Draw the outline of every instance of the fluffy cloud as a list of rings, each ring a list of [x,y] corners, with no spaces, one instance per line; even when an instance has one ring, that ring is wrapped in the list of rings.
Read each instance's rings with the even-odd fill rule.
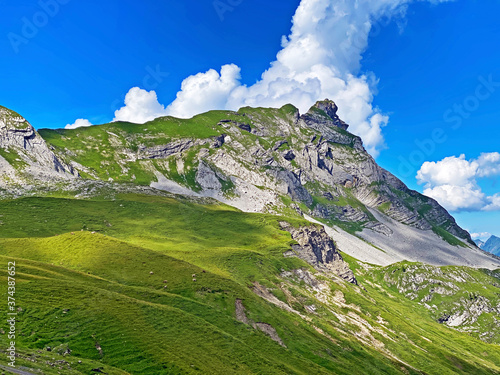
[[[372,105],[377,80],[373,73],[359,74],[361,58],[368,45],[368,37],[375,27],[381,27],[381,22],[393,19],[403,26],[407,6],[415,0],[302,0],[293,18],[291,33],[282,38],[282,48],[277,54],[276,59],[255,84],[249,86],[240,84],[240,68],[233,64],[223,65],[219,73],[213,69],[190,76],[183,81],[175,100],[167,108],[159,103],[155,92],[134,87],[127,93],[124,106],[115,112],[114,121],[124,121],[142,123],[167,114],[184,118],[212,109],[227,109],[236,110],[243,106],[279,107],[288,103],[296,105],[302,113],[306,112],[315,101],[327,98],[334,100],[339,107],[339,116],[351,125],[350,131],[362,137],[368,151],[375,157],[384,146],[383,127],[387,125],[389,118]],[[450,0],[423,0],[434,4]]]
[[[148,91],[141,89],[138,87],[132,87],[125,97],[125,106],[115,111],[115,116],[113,121],[126,121],[141,124],[159,117],[168,115],[165,107],[158,102],[156,91]]]
[[[485,153],[481,154],[477,161],[479,168],[478,175],[481,177],[488,177],[500,175],[500,153],[497,152],[493,153]]]
[[[65,129],[75,129],[81,127],[87,127],[92,126],[92,124],[89,120],[85,119],[78,119],[72,124],[67,124],[65,127]]]
[[[382,129],[388,122],[388,117],[380,113],[372,104],[376,80],[372,74],[358,75],[362,53],[367,49],[369,32],[383,20],[403,17],[407,6],[413,0],[302,0],[292,20],[293,24],[290,35],[282,38],[282,49],[258,82],[250,86],[239,84],[240,70],[236,65],[227,65],[222,67],[220,74],[213,70],[188,77],[183,83],[177,98],[167,109],[170,115],[182,117],[189,117],[206,109],[237,109],[244,105],[278,107],[288,103],[294,104],[304,113],[314,102],[328,97],[338,103],[340,117],[351,125],[350,131],[362,137],[369,152],[376,156],[384,144]],[[444,2],[447,0],[428,0],[433,3]]]
[[[477,239],[482,239],[484,240],[489,238],[490,236],[491,238],[491,234],[487,232],[482,232],[480,233],[470,233],[472,238],[472,239],[476,240]]]
[[[435,199],[446,208],[451,211],[491,211],[500,210],[500,194],[496,194],[492,196],[487,196],[482,190],[478,183],[478,178],[500,176],[500,154],[496,152],[494,153],[484,153],[480,155],[478,159],[467,161],[464,155],[448,157],[438,162],[425,162],[417,173],[417,179],[419,183],[425,185],[424,194]]]
[[[465,160],[465,155],[462,154],[458,157],[448,157],[438,162],[425,162],[417,173],[417,178],[419,182],[429,185],[456,185],[461,186],[465,185],[473,178],[477,175],[478,166],[477,163]]]
[[[479,187],[473,184],[469,184],[466,186],[444,185],[431,188],[427,188],[424,190],[424,194],[435,199],[443,206],[450,211],[459,211],[463,210],[470,211],[474,211],[481,210],[485,205],[485,199],[486,197]]]
[[[500,194],[496,193],[498,194],[492,195],[494,196],[487,197],[488,204],[482,209],[485,211],[499,211],[500,209]]]
[[[210,110],[224,108],[229,94],[240,85],[239,81],[240,77],[240,68],[233,64],[222,66],[220,74],[216,71],[212,69],[204,73],[199,73],[184,80],[181,87],[181,91],[177,95],[176,100],[167,107],[167,112],[178,117],[186,118]]]

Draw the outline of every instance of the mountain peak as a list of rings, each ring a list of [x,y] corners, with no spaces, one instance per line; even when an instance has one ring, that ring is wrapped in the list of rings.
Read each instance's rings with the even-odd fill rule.
[[[349,126],[337,116],[338,107],[333,100],[325,99],[325,100],[317,101],[302,118],[307,122],[323,122],[330,123],[327,125],[335,126],[347,130]]]
[[[335,102],[327,98],[326,99],[319,101],[318,101],[313,105],[309,111],[313,110],[314,107],[323,111],[331,118],[333,118],[337,116],[338,107]]]

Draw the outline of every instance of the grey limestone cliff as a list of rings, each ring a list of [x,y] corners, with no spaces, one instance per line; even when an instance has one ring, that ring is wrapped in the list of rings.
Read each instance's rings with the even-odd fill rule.
[[[47,145],[45,141],[35,130],[28,121],[15,112],[0,106],[0,169],[2,173],[0,175],[0,186],[4,186],[10,184],[23,184],[44,183],[61,179],[67,179],[75,177],[75,171],[70,167],[62,162]]]
[[[297,244],[292,245],[293,251],[288,253],[288,256],[296,256],[304,260],[318,270],[327,273],[332,272],[350,283],[357,284],[356,279],[352,271],[337,250],[334,243],[322,227],[316,225],[304,226],[297,228],[285,222],[280,223],[282,229],[288,231]]]

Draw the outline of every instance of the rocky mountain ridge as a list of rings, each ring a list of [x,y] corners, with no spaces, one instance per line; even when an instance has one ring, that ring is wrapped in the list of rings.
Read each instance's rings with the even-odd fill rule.
[[[477,248],[466,231],[459,227],[452,216],[434,200],[409,189],[396,177],[379,166],[365,150],[361,139],[347,131],[348,125],[337,117],[337,106],[330,100],[318,101],[307,113],[302,114],[291,104],[278,109],[245,107],[237,111],[213,111],[185,120],[168,117],[160,118],[142,125],[121,122],[72,130],[40,130],[39,135],[29,124],[25,125],[25,138],[34,140],[21,143],[10,135],[12,131],[4,127],[0,134],[3,153],[0,161],[14,172],[2,174],[0,184],[6,191],[27,185],[26,176],[34,176],[28,184],[62,188],[70,179],[83,183],[94,180],[147,186],[179,194],[213,198],[247,212],[259,212],[286,215],[309,215],[327,225],[355,236],[361,233],[375,233],[382,236],[382,246],[395,246],[393,239],[396,228],[390,223],[402,223],[409,229],[411,238],[430,233],[430,240],[444,246],[445,251],[437,253],[435,265],[449,264],[439,255],[448,252],[466,253]],[[495,261],[480,254],[483,259],[473,264],[495,269]],[[25,165],[18,165],[5,154],[16,149]],[[380,215],[391,220],[379,220]],[[461,261],[456,264],[473,265]]]

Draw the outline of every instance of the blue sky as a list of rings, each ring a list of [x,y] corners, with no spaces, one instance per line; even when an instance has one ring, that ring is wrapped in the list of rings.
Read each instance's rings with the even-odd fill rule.
[[[362,135],[368,148],[380,164],[404,180],[410,187],[430,195],[452,210],[459,223],[470,231],[500,234],[499,161],[500,86],[500,28],[497,17],[500,12],[500,2],[493,0],[459,0],[443,3],[422,1],[407,3],[401,0],[362,0],[356,10],[353,1],[319,0],[288,1],[234,0],[132,1],[21,0],[14,2],[0,1],[3,11],[0,17],[1,82],[0,103],[21,113],[37,128],[59,128],[83,118],[94,125],[120,118],[140,121],[165,113],[185,116],[215,107],[230,108],[248,104],[276,106],[288,100],[302,109],[325,94],[338,102],[343,116],[352,124],[351,130]],[[333,5],[341,7],[348,15],[342,18],[331,10]],[[314,79],[305,81],[290,70],[297,70]],[[347,31],[354,27],[358,32],[347,41]],[[273,67],[264,78],[260,77],[273,61]],[[303,8],[291,22],[300,3]],[[282,35],[290,36],[283,44]],[[127,92],[128,106],[123,104]],[[323,68],[319,74],[314,66]],[[372,27],[366,29],[367,19]]]

